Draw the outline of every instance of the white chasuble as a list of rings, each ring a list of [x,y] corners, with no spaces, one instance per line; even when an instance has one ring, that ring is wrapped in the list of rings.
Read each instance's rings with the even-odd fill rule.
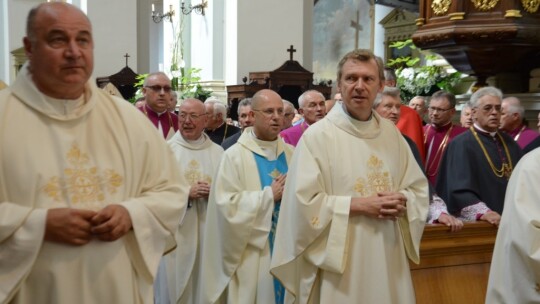
[[[373,112],[370,120],[365,122],[354,120],[340,107],[335,107],[325,118],[312,126],[304,133],[297,146],[289,168],[275,242],[271,271],[287,288],[285,303],[416,303],[407,257],[415,263],[419,263],[419,246],[428,210],[428,184],[403,137],[394,125]],[[407,197],[407,211],[404,217],[394,221],[349,214],[351,198],[372,196],[384,191],[400,192]]]
[[[153,303],[152,284],[157,271],[159,261],[163,253],[174,248],[174,236],[179,220],[185,209],[187,192],[170,150],[151,124],[137,109],[125,101],[109,95],[96,87],[93,80],[88,82],[82,102],[54,101],[43,96],[31,82],[25,65],[13,86],[0,93],[0,302],[25,303]],[[78,246],[43,241],[47,208],[70,208],[99,210],[110,204],[120,204],[128,210],[134,228],[128,234],[114,242],[105,242],[95,239],[86,245]]]
[[[513,171],[508,184],[504,204],[504,209],[498,231],[489,275],[489,279],[485,303],[490,304],[523,303],[540,303],[540,243],[540,187],[538,187],[540,179],[540,149],[537,148],[523,156]]]
[[[201,278],[199,282],[201,294],[200,303],[263,304],[275,304],[273,279],[269,272],[270,262],[269,235],[272,225],[272,214],[274,207],[274,201],[272,191],[268,185],[262,189],[254,153],[263,156],[267,155],[252,136],[252,128],[248,128],[242,134],[237,143],[225,151],[210,193],[204,243]],[[278,138],[275,146],[278,157],[284,152],[288,163],[293,149]]]
[[[206,219],[207,199],[189,199],[189,206],[184,217],[178,224],[176,236],[177,248],[164,257],[170,303],[189,303],[198,304],[197,295],[198,280],[201,269],[200,261],[203,248],[203,239]],[[218,145],[211,141],[209,137],[203,133],[200,140],[194,141],[186,141],[178,131],[173,138],[168,142],[179,165],[179,171],[189,183],[190,187],[199,181],[203,181],[212,184],[215,175],[224,150]]]

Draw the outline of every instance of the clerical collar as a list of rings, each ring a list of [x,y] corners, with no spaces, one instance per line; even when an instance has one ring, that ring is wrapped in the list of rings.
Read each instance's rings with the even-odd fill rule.
[[[489,132],[483,129],[476,123],[474,123],[474,128],[475,128],[481,132],[485,134],[488,134],[492,136],[493,138],[497,133],[497,131],[493,132]]]
[[[445,130],[452,126],[452,121],[449,121],[448,123],[442,126],[438,127],[434,124],[431,124],[432,127],[436,130]]]
[[[190,144],[195,145],[200,145],[204,143],[205,139],[204,135],[202,133],[201,135],[198,139],[194,140],[189,140],[185,138],[183,139]]]
[[[144,106],[146,107],[157,115],[158,117],[168,112],[167,110],[161,112],[157,112],[153,110],[150,106],[146,105]]]
[[[357,119],[351,116],[346,107],[344,103],[341,103],[342,108],[345,113],[352,119],[353,119],[353,121],[363,122],[367,122],[371,120],[373,116],[373,112],[370,112],[370,115],[367,120],[363,121]]]
[[[264,154],[263,156],[270,161],[277,159],[278,142],[279,138],[279,137],[272,141],[266,141],[258,139],[253,129],[250,133],[253,139],[261,149],[262,150]]]
[[[79,98],[75,99],[59,99],[47,96],[48,95],[43,95],[44,99],[51,105],[58,114],[63,115],[67,115],[75,111],[84,105],[85,101],[85,97],[83,93]]]

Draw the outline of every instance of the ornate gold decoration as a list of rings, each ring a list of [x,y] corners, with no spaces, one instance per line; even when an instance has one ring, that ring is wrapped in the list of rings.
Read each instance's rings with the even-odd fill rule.
[[[500,140],[503,146],[505,152],[506,160],[507,161],[503,161],[500,169],[496,168],[491,158],[479,137],[477,133],[471,125],[470,129],[476,140],[480,146],[495,176],[500,177],[505,177],[509,179],[513,169],[512,159],[507,146],[502,136],[498,132],[496,133]]]
[[[43,191],[52,199],[56,202],[60,202],[68,200],[68,204],[86,204],[95,205],[104,201],[105,197],[104,190],[110,194],[116,193],[117,188],[123,184],[123,177],[111,169],[106,169],[100,175],[96,166],[91,166],[90,160],[87,154],[82,152],[75,142],[66,155],[67,160],[71,168],[64,168],[64,177],[55,176],[50,178],[48,183],[44,186]]]
[[[275,169],[267,175],[271,176],[274,180],[275,179],[281,175],[282,174],[279,170]]]
[[[312,226],[314,227],[318,227],[320,223],[319,218],[317,217],[313,217],[311,221]]]
[[[499,1],[500,0],[471,0],[471,1],[474,5],[476,9],[480,10],[485,11],[492,9],[496,6]]]
[[[415,23],[417,26],[421,26],[425,24],[425,18],[417,18],[415,21]]]
[[[507,18],[520,18],[523,16],[520,14],[520,10],[507,10],[504,17]]]
[[[450,20],[463,20],[465,15],[465,12],[454,12],[456,13],[451,13],[447,15],[450,17]]]
[[[448,10],[452,2],[451,0],[433,0],[431,4],[431,7],[435,15],[442,15],[448,12]]]
[[[383,171],[383,161],[372,155],[367,162],[368,171],[367,174],[367,180],[363,178],[358,178],[355,185],[354,190],[364,197],[366,196],[375,195],[380,192],[387,191],[391,191],[391,182],[390,175],[388,171]]]
[[[537,12],[540,5],[540,0],[521,0],[523,6],[527,12],[531,13],[535,13]]]
[[[186,171],[184,175],[190,185],[194,185],[199,181],[204,181],[210,184],[211,184],[212,180],[211,176],[203,174],[200,170],[200,165],[198,161],[196,160],[191,160],[188,165],[189,167]]]

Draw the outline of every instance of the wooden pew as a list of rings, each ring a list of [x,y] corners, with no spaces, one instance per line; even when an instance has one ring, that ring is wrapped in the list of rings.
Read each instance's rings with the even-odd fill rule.
[[[489,269],[497,231],[496,227],[485,222],[466,223],[461,231],[456,233],[451,233],[446,226],[438,225],[426,225],[420,247],[420,264],[409,263],[418,304],[437,303],[437,304],[466,303],[471,304],[484,303],[489,274]]]

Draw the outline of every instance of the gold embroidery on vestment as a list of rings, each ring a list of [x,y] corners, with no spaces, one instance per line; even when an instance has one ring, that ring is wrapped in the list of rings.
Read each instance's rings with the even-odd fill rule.
[[[201,167],[198,161],[196,160],[191,160],[188,165],[189,167],[186,171],[184,176],[185,176],[188,181],[190,185],[194,185],[199,181],[204,181],[210,184],[212,180],[211,176],[204,174],[200,171],[200,167]]]
[[[48,183],[44,186],[43,191],[56,202],[61,202],[66,198],[71,204],[104,202],[106,194],[102,191],[106,191],[110,194],[114,194],[123,183],[123,177],[111,169],[105,169],[101,175],[96,166],[90,166],[90,160],[87,154],[81,151],[75,142],[66,155],[67,161],[71,167],[64,169],[64,177],[55,176],[50,178]]]
[[[383,161],[372,155],[367,162],[367,179],[363,178],[358,178],[354,187],[354,190],[359,193],[363,197],[374,195],[380,192],[387,191],[391,191],[391,184],[390,175],[388,171],[383,171]]]
[[[274,179],[275,179],[281,175],[281,172],[279,170],[275,169],[273,171],[268,174],[268,175]]]

